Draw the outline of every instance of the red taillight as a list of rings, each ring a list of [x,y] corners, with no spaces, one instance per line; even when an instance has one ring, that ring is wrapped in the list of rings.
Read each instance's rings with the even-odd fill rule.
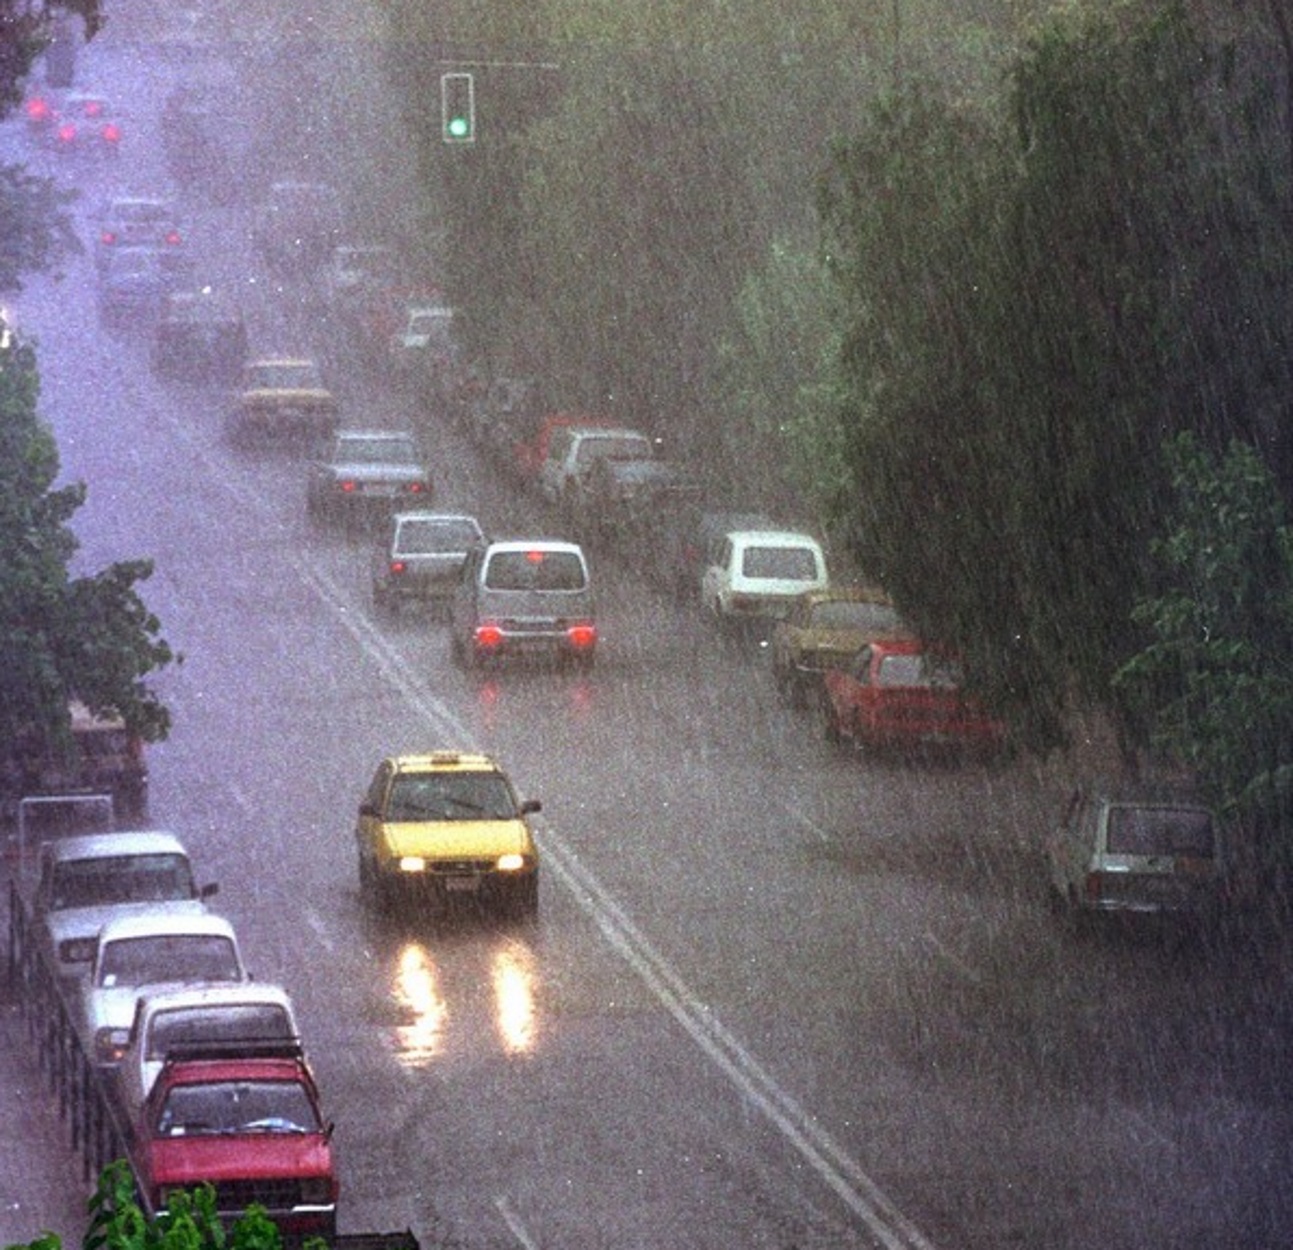
[[[109,123],[103,127],[101,134],[104,141],[111,143],[115,143],[119,141],[121,137],[121,132],[119,127],[114,123]]]
[[[112,245],[116,243],[117,239],[115,232],[108,230],[101,231],[100,240],[104,245]]]
[[[396,560],[389,563],[389,571],[392,575],[397,576],[404,574],[407,569],[406,563],[402,561]]]
[[[595,645],[597,638],[596,627],[590,623],[584,623],[570,626],[567,631],[567,637],[571,645],[577,649],[588,649]]]
[[[165,236],[163,242],[167,245],[176,246],[182,244],[182,238],[178,230],[171,230]]]
[[[77,129],[75,125],[71,123],[64,123],[58,128],[57,135],[57,139],[63,143],[70,143],[75,141],[77,134]]]
[[[502,630],[498,626],[491,624],[482,624],[477,627],[475,633],[475,639],[477,647],[483,649],[494,649],[502,646],[503,636]]]
[[[420,482],[411,482],[406,485],[407,493],[421,493],[425,491],[426,487],[424,483]]]
[[[36,121],[45,121],[51,117],[52,111],[48,101],[40,97],[27,100],[25,108],[29,119]]]
[[[100,117],[103,112],[103,105],[101,101],[93,100],[84,102],[82,110],[84,116],[91,118]]]
[[[357,489],[357,485],[354,481],[346,480],[338,483],[338,488],[344,493],[354,493]]]

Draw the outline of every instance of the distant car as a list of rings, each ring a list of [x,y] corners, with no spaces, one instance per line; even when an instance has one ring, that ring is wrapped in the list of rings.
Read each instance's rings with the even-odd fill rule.
[[[94,251],[96,267],[101,274],[105,270],[110,255],[119,248],[136,246],[153,248],[157,251],[165,269],[181,275],[187,272],[189,264],[187,233],[181,225],[175,205],[169,199],[145,196],[117,196],[110,200],[100,215],[95,234]]]
[[[442,382],[442,391],[448,380],[441,376],[456,365],[458,354],[453,334],[453,308],[416,302],[405,307],[403,323],[390,335],[387,346],[389,361],[401,378],[432,378]]]
[[[374,291],[392,284],[399,275],[399,263],[393,249],[385,245],[369,244],[338,244],[333,249],[324,268],[323,277],[326,296],[333,310],[342,313],[356,310],[363,299]]]
[[[108,97],[97,92],[73,91],[63,95],[58,103],[52,126],[44,128],[41,132],[47,145],[58,154],[91,159],[116,159],[120,154],[124,136],[124,127]]]
[[[385,758],[377,768],[359,809],[356,836],[361,889],[382,907],[405,901],[443,904],[453,898],[466,898],[530,917],[538,907],[539,855],[527,817],[542,809],[538,800],[519,801],[508,777],[491,758],[474,752],[436,751],[429,754]]]
[[[325,1120],[316,1081],[298,1042],[211,1043],[173,1050],[168,1056],[130,1130],[128,1152],[142,1210],[151,1222],[166,1210],[171,1193],[206,1182],[213,1186],[216,1215],[227,1228],[257,1205],[279,1229],[285,1244],[296,1246],[315,1238],[334,1244],[339,1186],[332,1149],[333,1125]]]
[[[321,266],[333,252],[342,230],[344,217],[340,198],[335,188],[325,184],[301,180],[284,180],[271,185],[268,195],[258,210],[253,228],[254,245],[270,268],[284,272],[303,273]]]
[[[906,629],[889,596],[879,589],[862,587],[830,587],[803,593],[793,603],[786,617],[775,624],[771,637],[772,669],[777,691],[793,705],[802,706],[816,698],[824,670],[843,666],[869,641],[902,635]]]
[[[100,316],[107,321],[153,322],[160,314],[167,296],[174,288],[176,277],[164,264],[158,250],[151,247],[129,246],[113,250],[107,257],[98,279],[98,305]]]
[[[113,1039],[120,1053],[115,1085],[123,1105],[132,1116],[142,1107],[168,1055],[177,1049],[221,1043],[253,1045],[266,1042],[282,1043],[300,1041],[300,1031],[290,997],[284,988],[262,982],[169,988],[139,996],[131,1025]]]
[[[547,455],[539,471],[539,486],[545,498],[552,503],[576,509],[586,506],[588,477],[594,465],[601,459],[634,460],[648,460],[654,457],[654,445],[646,435],[634,430],[610,426],[587,428],[571,426],[555,431],[549,443]]]
[[[407,602],[438,602],[447,606],[456,588],[469,553],[485,546],[485,536],[477,519],[465,514],[422,511],[402,511],[394,514],[373,562],[372,591],[374,605],[379,611],[388,612]]]
[[[32,90],[25,98],[22,105],[22,114],[26,131],[29,139],[38,144],[46,144],[57,118],[61,100],[61,92],[53,89],[48,83],[43,89]]]
[[[401,430],[343,430],[336,433],[327,455],[309,464],[307,484],[307,511],[314,521],[363,522],[390,515],[393,510],[432,501],[432,480],[412,433]]]
[[[811,535],[791,530],[733,530],[711,539],[701,579],[701,602],[716,620],[723,622],[778,619],[786,615],[797,596],[807,591],[825,588],[829,579],[823,547]]]
[[[537,425],[544,410],[544,392],[540,383],[531,377],[500,374],[481,381],[463,415],[471,437],[498,458],[503,469],[519,473],[525,479],[537,481],[537,464],[532,475],[517,459],[517,447]]]
[[[510,466],[525,483],[537,485],[553,439],[561,431],[567,429],[598,429],[606,427],[605,420],[594,416],[560,412],[540,417],[531,428],[522,431],[515,428],[517,423],[510,424],[507,434],[517,439],[510,448]]]
[[[184,984],[245,982],[251,979],[244,964],[232,926],[223,918],[210,913],[173,915],[158,911],[109,919],[99,932],[90,976],[82,985],[78,1023],[81,1040],[90,1062],[101,1069],[111,1069],[119,1060],[120,1031],[130,1026],[137,999],[145,987]]]
[[[699,499],[701,494],[700,484],[680,466],[667,460],[606,457],[593,462],[586,477],[583,494],[584,509],[580,519],[587,529],[603,538],[624,541],[639,539],[654,540],[660,517],[676,510],[685,503]]]
[[[160,114],[161,139],[169,175],[189,193],[199,192],[204,200],[222,205],[234,202],[246,194],[248,180],[241,174],[254,141],[254,127],[246,109],[240,107],[241,96],[234,81],[187,80],[180,82],[167,96]],[[217,72],[208,64],[206,72]]]
[[[935,747],[949,747],[986,754],[999,752],[1005,744],[1005,726],[962,690],[962,675],[957,663],[929,653],[920,639],[901,637],[867,643],[846,666],[825,670],[819,706],[826,740],[873,750],[911,751]]]
[[[1053,899],[1074,918],[1171,915],[1201,921],[1215,920],[1223,910],[1228,874],[1226,850],[1216,816],[1192,788],[1180,785],[1103,782],[1073,789],[1062,817],[1046,843]]]
[[[536,658],[561,661],[586,670],[594,666],[598,642],[594,594],[587,560],[580,545],[562,540],[538,539],[498,541],[469,553],[451,602],[451,645],[453,657],[467,668],[510,658]]]
[[[248,331],[242,312],[234,303],[207,286],[199,289],[171,293],[165,300],[161,317],[155,328],[150,357],[151,368],[161,377],[186,382],[235,383],[241,375],[247,359]]]
[[[244,367],[240,393],[237,397],[231,432],[236,442],[245,443],[303,438],[320,446],[333,437],[339,424],[338,403],[326,384],[315,360],[302,357],[269,357],[249,361]]]
[[[39,952],[49,970],[58,977],[73,980],[88,976],[101,927],[110,919],[123,915],[162,911],[189,914],[205,911],[205,901],[218,891],[215,883],[198,888],[187,852],[178,838],[164,830],[80,835],[46,840],[40,847],[39,874],[31,906],[32,932]]]

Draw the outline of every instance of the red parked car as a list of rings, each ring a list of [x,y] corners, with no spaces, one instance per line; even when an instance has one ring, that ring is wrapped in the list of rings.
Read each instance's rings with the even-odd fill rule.
[[[863,647],[845,667],[828,669],[824,674],[821,706],[825,736],[832,742],[849,742],[867,748],[915,748],[944,745],[994,752],[1004,745],[1006,727],[960,690],[961,676],[956,663],[929,653],[918,639],[896,638],[873,642]]]
[[[307,1237],[335,1238],[338,1185],[331,1144],[333,1126],[323,1120],[317,1088],[299,1043],[278,1041],[192,1045],[170,1051],[135,1123],[130,1159],[145,1213],[151,1218],[166,1208],[169,1192],[208,1182],[215,1189],[217,1214],[230,1225],[253,1204],[260,1204],[282,1233],[286,1244],[298,1245]]]

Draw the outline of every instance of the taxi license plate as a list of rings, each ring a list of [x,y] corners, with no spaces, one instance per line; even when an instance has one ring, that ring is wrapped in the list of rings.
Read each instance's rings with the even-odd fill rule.
[[[446,876],[444,880],[445,890],[451,892],[473,892],[477,890],[479,883],[479,878],[474,876]]]

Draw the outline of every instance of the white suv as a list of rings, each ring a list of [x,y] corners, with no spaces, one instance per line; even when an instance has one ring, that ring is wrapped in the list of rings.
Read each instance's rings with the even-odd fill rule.
[[[784,617],[800,594],[826,587],[828,578],[825,556],[821,545],[808,534],[784,530],[729,531],[715,537],[706,553],[701,589],[702,604],[719,620]]]

